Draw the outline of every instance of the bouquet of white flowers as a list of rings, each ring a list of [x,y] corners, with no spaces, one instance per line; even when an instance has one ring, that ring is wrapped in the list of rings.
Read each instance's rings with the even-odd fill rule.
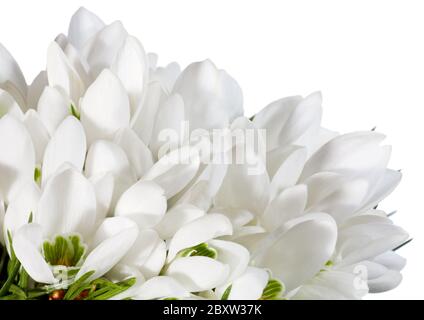
[[[369,292],[381,292],[395,288],[400,282],[405,260],[394,251],[408,241],[408,234],[376,207],[399,183],[402,173],[387,168],[391,149],[382,143],[384,135],[373,131],[339,134],[321,127],[321,94],[288,97],[273,102],[250,118],[243,115],[243,101],[241,89],[233,78],[208,60],[191,64],[182,71],[177,63],[157,67],[157,55],[146,52],[140,42],[126,31],[120,22],[106,23],[82,7],[72,16],[67,37],[61,33],[48,47],[46,68],[28,85],[19,67],[8,51],[0,44],[0,299],[104,300],[117,299],[359,299]]]

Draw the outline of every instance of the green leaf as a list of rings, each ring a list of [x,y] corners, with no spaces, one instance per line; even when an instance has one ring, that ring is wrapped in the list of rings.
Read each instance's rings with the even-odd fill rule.
[[[105,279],[97,279],[91,283],[96,285],[96,290],[90,293],[84,300],[107,300],[127,290],[136,283],[136,278],[130,278],[123,281],[116,283],[110,281]]]
[[[15,280],[20,269],[21,265],[17,258],[16,257],[14,252],[13,247],[12,237],[10,232],[8,229],[7,234],[9,240],[11,255],[11,257],[8,263],[8,276],[2,287],[0,289],[0,297],[3,297],[8,293],[11,286]]]
[[[221,300],[228,300],[228,298],[230,294],[232,287],[232,285],[230,285],[224,292],[221,298]]]
[[[25,291],[20,287],[16,285],[12,284],[9,289],[9,292],[15,295],[20,297],[22,299],[26,299],[27,297]]]
[[[275,300],[280,298],[285,289],[283,284],[278,280],[274,279],[270,279],[264,289],[261,297],[260,300]]]
[[[88,272],[83,275],[70,286],[63,299],[66,300],[73,300],[80,295],[80,293],[90,287],[90,285],[87,281],[95,272],[94,270]]]
[[[18,286],[24,290],[27,290],[28,288],[29,280],[29,276],[25,269],[22,267],[19,273],[19,279]]]
[[[45,291],[47,290],[39,289],[35,289],[27,292],[27,299],[33,299],[41,297],[46,295],[50,292]]]

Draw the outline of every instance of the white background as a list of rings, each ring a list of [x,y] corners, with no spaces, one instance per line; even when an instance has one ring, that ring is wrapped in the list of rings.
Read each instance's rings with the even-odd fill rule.
[[[0,40],[11,52],[19,63],[29,82],[45,65],[45,55],[48,44],[59,32],[66,32],[69,20],[74,11],[82,5],[95,12],[106,22],[121,19],[128,31],[140,38],[146,50],[159,53],[161,65],[174,60],[185,66],[190,62],[209,58],[236,78],[244,92],[246,114],[251,115],[276,98],[296,94],[304,95],[320,89],[324,96],[324,126],[342,132],[374,128],[388,135],[387,143],[393,145],[392,168],[403,170],[404,177],[400,187],[381,206],[388,211],[398,210],[394,220],[408,231],[415,240],[399,252],[409,260],[403,273],[404,281],[396,290],[369,298],[406,299],[424,299],[424,211],[424,151],[424,1],[340,1],[249,1],[245,0],[181,1],[102,0],[82,1],[75,0],[9,1],[2,0],[0,14]]]

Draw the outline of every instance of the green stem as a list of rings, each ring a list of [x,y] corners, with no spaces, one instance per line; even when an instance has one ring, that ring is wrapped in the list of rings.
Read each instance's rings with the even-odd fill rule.
[[[0,290],[0,297],[2,297],[8,293],[9,289],[13,282],[16,277],[17,273],[18,273],[20,268],[20,264],[18,260],[16,260],[14,265],[6,281]]]

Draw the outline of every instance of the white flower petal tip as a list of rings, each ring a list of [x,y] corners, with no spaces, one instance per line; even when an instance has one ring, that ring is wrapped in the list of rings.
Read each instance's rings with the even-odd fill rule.
[[[254,264],[257,266],[269,268],[272,272],[273,276],[281,280],[285,285],[288,291],[296,288],[311,278],[319,272],[330,259],[334,252],[337,238],[337,226],[334,220],[329,216],[325,214],[315,214],[290,221],[286,224],[287,231],[283,232],[277,230],[266,239],[263,246],[253,258]]]
[[[81,49],[87,41],[99,31],[104,28],[105,24],[94,14],[85,8],[81,6],[75,13],[72,17],[70,23],[68,33],[68,39],[71,44],[77,49]]]
[[[131,36],[127,36],[121,49],[118,51],[116,59],[112,66],[112,70],[118,77],[121,81],[128,94],[131,110],[131,115],[136,114],[138,108],[140,107],[143,100],[148,79],[148,64],[146,55],[143,47],[137,39]]]
[[[97,139],[110,139],[120,129],[129,125],[130,121],[130,106],[128,96],[120,80],[109,70],[105,68],[89,88],[82,99],[81,106],[81,121],[86,131],[88,143],[90,144]]]
[[[50,44],[47,55],[47,66],[46,68],[48,81],[49,85],[56,88],[71,98],[72,101],[75,106],[78,104],[80,97],[84,94],[85,86],[79,74],[75,69],[57,42],[54,41]]]
[[[18,65],[12,56],[6,48],[1,44],[0,45],[0,87],[5,90],[11,92],[17,102],[23,107],[25,104],[27,93],[27,85],[23,74]]]
[[[83,175],[72,168],[68,168],[58,172],[48,180],[45,186],[38,205],[38,213],[35,218],[36,222],[43,226],[43,230],[46,236],[53,236],[57,234],[79,233],[86,239],[92,233],[96,219],[96,197],[94,189],[91,183]]]
[[[187,115],[186,115],[192,129],[201,128],[209,129],[216,128],[221,128],[226,126],[237,117],[243,114],[243,99],[241,90],[237,83],[224,70],[218,70],[214,64],[209,60],[193,63],[184,70],[176,81],[173,92],[181,95],[185,104]]]
[[[151,181],[146,181],[140,180],[126,191],[122,195],[118,201],[115,208],[115,216],[126,216],[136,221],[140,228],[149,228],[155,226],[162,218],[166,212],[167,204],[166,198],[164,195],[164,190],[155,183]]]
[[[84,130],[80,122],[73,116],[68,116],[58,127],[52,137],[46,148],[43,161],[42,173],[43,185],[65,162],[71,165],[78,171],[82,171],[85,160],[86,152],[86,138]]]

